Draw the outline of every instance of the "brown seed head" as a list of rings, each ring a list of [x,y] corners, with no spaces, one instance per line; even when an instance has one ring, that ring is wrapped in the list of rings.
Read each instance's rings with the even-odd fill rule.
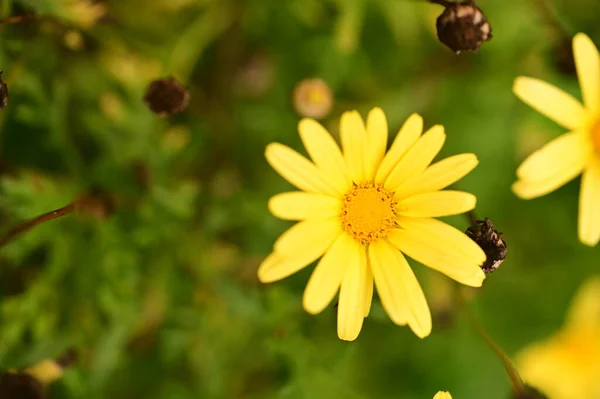
[[[8,91],[7,84],[2,80],[1,76],[3,72],[4,71],[0,71],[0,110],[4,109],[7,106],[8,102]]]
[[[165,78],[153,81],[149,86],[144,98],[144,102],[154,113],[161,117],[166,117],[182,111],[187,107],[190,95],[188,90],[182,86],[172,77]]]
[[[4,372],[0,377],[0,399],[42,399],[46,398],[45,392],[42,383],[32,376],[25,373],[18,373]]]
[[[486,255],[486,261],[481,267],[486,274],[492,273],[499,267],[506,257],[507,253],[507,247],[502,234],[495,230],[492,222],[487,217],[483,220],[473,220],[471,226],[464,232],[482,248]]]
[[[438,37],[441,42],[457,53],[464,51],[477,51],[483,43],[491,39],[491,26],[487,20],[481,9],[472,2],[467,3],[446,3],[444,12],[437,18],[436,25]]]

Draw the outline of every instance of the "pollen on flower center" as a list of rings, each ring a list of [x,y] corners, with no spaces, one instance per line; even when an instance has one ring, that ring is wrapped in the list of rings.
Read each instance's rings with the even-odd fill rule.
[[[598,120],[593,126],[591,130],[593,144],[597,152],[600,153],[600,120]]]
[[[395,204],[392,193],[384,189],[382,185],[375,184],[368,182],[353,186],[351,190],[345,195],[343,202],[341,216],[342,228],[357,240],[363,243],[373,242],[386,236],[390,228],[392,228],[395,222]]]

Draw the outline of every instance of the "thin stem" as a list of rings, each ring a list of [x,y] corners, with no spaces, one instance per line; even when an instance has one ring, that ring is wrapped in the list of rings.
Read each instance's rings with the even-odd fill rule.
[[[26,14],[28,15],[23,15],[13,16],[7,17],[0,19],[0,24],[16,24],[24,22],[34,21],[38,19],[38,17],[34,15],[32,15]]]
[[[79,201],[76,201],[66,206],[41,215],[28,221],[24,222],[10,230],[2,236],[0,238],[0,248],[17,237],[21,234],[24,233],[38,225],[61,217],[71,213],[77,208]]]
[[[527,392],[526,388],[516,368],[510,359],[501,348],[487,332],[470,309],[463,294],[459,295],[462,308],[473,328],[496,354],[502,362],[509,376],[514,391],[521,394]]]
[[[550,25],[562,34],[563,36],[570,37],[570,35],[568,31],[558,19],[556,14],[552,8],[548,3],[547,0],[532,0],[535,6],[541,14],[546,23]]]

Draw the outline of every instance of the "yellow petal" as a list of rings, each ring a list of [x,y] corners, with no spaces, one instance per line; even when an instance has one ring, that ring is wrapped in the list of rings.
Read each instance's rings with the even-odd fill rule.
[[[559,188],[580,174],[582,170],[582,165],[571,164],[562,169],[558,170],[557,169],[555,174],[543,180],[519,180],[512,185],[513,192],[522,199],[531,199],[545,195]]]
[[[398,250],[392,247],[383,240],[379,240],[369,245],[368,252],[368,258],[374,278],[375,285],[383,307],[393,322],[398,325],[405,325],[408,321],[408,315],[407,296],[402,283],[402,277],[401,264],[403,260]]]
[[[387,121],[384,113],[381,108],[375,108],[368,113],[367,122],[367,145],[365,155],[365,166],[366,180],[373,181],[376,172],[385,154],[387,145],[388,129]]]
[[[305,147],[309,155],[318,168],[322,170],[324,179],[337,190],[343,193],[349,190],[351,182],[349,178],[343,156],[340,149],[335,140],[324,127],[313,119],[304,119],[300,121],[298,128],[300,136]]]
[[[578,290],[570,306],[567,318],[567,326],[574,329],[579,329],[591,327],[596,328],[600,328],[600,275],[596,275],[586,280]]]
[[[462,232],[447,224],[435,219],[400,217],[397,221],[401,228],[392,230],[388,235],[388,240],[404,253],[410,257],[427,266],[443,273],[462,284],[476,287],[481,286],[485,276],[480,267],[485,260],[486,256],[482,249]]]
[[[370,245],[369,250],[369,258],[373,268],[373,272],[379,295],[386,311],[394,322],[401,325],[408,323],[415,334],[421,338],[428,336],[432,327],[431,314],[422,290],[412,270],[403,255],[394,247],[386,241],[381,240]]]
[[[364,181],[366,176],[364,167],[366,143],[366,135],[364,123],[360,115],[357,111],[350,111],[343,114],[340,121],[340,135],[344,156],[351,180],[356,183],[360,183]]]
[[[34,377],[38,381],[45,385],[48,385],[61,378],[64,374],[64,368],[54,360],[50,359],[44,359],[32,366],[24,370],[27,374]],[[27,394],[22,394],[26,397],[32,397]],[[13,397],[9,394],[3,397]],[[20,397],[21,395],[16,395]],[[12,389],[8,389],[9,391]]]
[[[327,218],[339,215],[341,210],[341,200],[327,195],[313,193],[299,192],[287,192],[275,195],[269,201],[268,206],[271,213],[278,218],[286,220],[294,220],[317,219]]]
[[[395,206],[398,213],[405,216],[420,217],[440,217],[461,214],[469,211],[475,208],[476,202],[476,197],[472,194],[460,191],[437,191],[414,195],[401,201]]]
[[[324,219],[308,219],[295,224],[283,233],[280,236],[274,243],[274,251],[283,255],[294,255],[315,248],[321,248],[321,254],[323,254],[337,236],[342,232],[338,216]]]
[[[596,246],[600,240],[600,157],[595,157],[583,173],[581,184],[579,203],[579,213],[578,232],[580,241],[585,244],[592,247]]]
[[[424,171],[430,164],[441,149],[445,141],[446,136],[444,132],[444,127],[440,125],[436,125],[427,131],[407,152],[393,168],[385,182],[386,188],[391,191],[395,191],[400,185],[408,179],[413,177]]]
[[[367,268],[366,259],[363,248],[355,241],[352,250],[352,261],[347,264],[347,269],[340,289],[337,326],[338,337],[343,340],[350,341],[355,340],[358,336],[362,327],[364,316],[365,280],[367,276]]]
[[[293,185],[303,191],[326,194],[334,196],[338,196],[344,192],[338,192],[331,186],[327,184],[323,177],[323,173],[311,162],[295,151],[288,147],[278,143],[272,143],[267,146],[265,153],[266,159],[276,172]]]
[[[452,398],[449,392],[447,392],[439,391],[434,397],[433,399],[452,399]]]
[[[340,234],[319,262],[316,267],[311,276],[304,292],[303,301],[303,306],[306,311],[312,314],[317,314],[324,310],[336,295],[349,264],[356,261],[355,241],[348,234]]]
[[[446,158],[428,167],[421,173],[407,180],[398,187],[395,192],[395,197],[397,200],[421,193],[437,191],[447,187],[459,180],[473,170],[478,164],[478,160],[475,154],[465,153]]]
[[[573,130],[582,127],[586,122],[587,115],[583,106],[573,97],[560,89],[541,80],[527,77],[519,77],[514,81],[513,91],[520,99],[539,112],[543,114],[569,130]]]
[[[391,147],[384,157],[377,171],[375,179],[377,183],[383,183],[386,179],[394,167],[406,153],[418,140],[423,130],[423,118],[417,114],[412,114],[406,121],[398,132],[394,141]]]
[[[262,262],[258,269],[258,277],[261,282],[268,283],[280,280],[293,274],[307,266],[319,258],[327,249],[326,247],[322,252],[316,250],[299,253],[297,256],[283,255],[273,252]]]
[[[368,265],[367,267],[365,283],[365,298],[364,313],[364,317],[368,316],[370,312],[373,297],[374,285],[374,280],[371,268]]]
[[[591,111],[596,115],[600,115],[600,55],[597,48],[588,36],[582,33],[578,33],[573,40],[573,52],[582,93],[583,101],[587,109]]]
[[[564,134],[548,143],[538,150],[533,153],[521,164],[517,170],[517,175],[519,179],[529,181],[539,181],[548,179],[558,174],[563,170],[568,170],[581,171],[588,160],[593,150],[589,138],[586,136],[588,132],[575,131]]]

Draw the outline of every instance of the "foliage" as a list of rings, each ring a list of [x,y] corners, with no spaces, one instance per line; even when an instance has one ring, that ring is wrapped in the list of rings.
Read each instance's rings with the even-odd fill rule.
[[[443,124],[449,136],[441,157],[462,152],[476,152],[481,165],[457,186],[478,195],[478,214],[490,217],[505,235],[510,253],[502,266],[475,295],[471,303],[485,326],[509,354],[557,329],[576,286],[598,267],[598,248],[586,248],[576,240],[578,183],[535,201],[519,201],[510,190],[517,164],[535,148],[563,131],[519,102],[510,90],[516,75],[537,76],[578,94],[576,78],[557,69],[557,51],[562,42],[532,1],[480,2],[494,30],[494,38],[477,53],[454,55],[436,41],[434,26],[442,7],[418,1],[384,0],[171,0],[118,0],[95,3],[92,11],[75,1],[2,0],[0,10],[3,19],[27,10],[37,17],[0,25],[0,65],[9,88],[9,105],[0,114],[0,230],[67,204],[85,193],[104,193],[111,201],[38,227],[0,249],[0,367],[23,367],[75,347],[80,359],[50,391],[50,398],[144,398],[153,399],[224,398],[429,398],[439,390],[450,390],[455,398],[506,398],[510,387],[501,363],[479,339],[441,288],[451,284],[423,267],[415,267],[434,312],[450,305],[452,322],[448,327],[435,318],[433,335],[421,341],[406,328],[395,327],[385,316],[377,300],[358,341],[350,344],[337,340],[333,307],[314,318],[301,310],[301,293],[311,270],[306,270],[276,285],[259,285],[255,271],[275,239],[290,224],[271,217],[265,206],[270,195],[290,188],[267,165],[262,154],[267,143],[277,141],[300,149],[292,100],[292,89],[301,79],[318,76],[330,84],[337,103],[324,124],[332,130],[343,110],[383,107],[393,131],[414,111],[424,116],[426,125]],[[191,89],[188,111],[165,120],[157,117],[141,101],[151,80],[171,74]],[[600,44],[600,29],[585,10],[595,7],[594,0],[560,1],[555,4],[559,19],[571,35],[582,30]],[[467,227],[464,218],[449,219],[462,230]]]

